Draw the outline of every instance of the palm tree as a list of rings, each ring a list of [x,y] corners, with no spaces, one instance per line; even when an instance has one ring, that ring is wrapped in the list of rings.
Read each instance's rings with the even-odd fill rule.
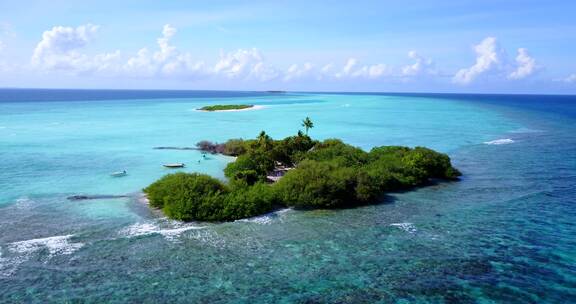
[[[310,118],[308,117],[307,117],[303,120],[302,125],[305,129],[306,135],[308,135],[308,130],[314,127],[314,125]]]
[[[265,131],[261,131],[258,137],[258,141],[257,141],[259,146],[264,148],[267,149],[271,146],[271,142],[272,140],[270,136],[265,133]]]

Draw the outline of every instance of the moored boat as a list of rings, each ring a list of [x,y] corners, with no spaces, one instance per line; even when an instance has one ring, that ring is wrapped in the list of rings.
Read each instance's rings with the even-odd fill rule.
[[[114,172],[110,174],[113,177],[122,177],[127,175],[127,173],[124,169],[123,171]]]
[[[181,168],[185,167],[185,164],[183,163],[171,163],[167,164],[163,164],[164,167],[169,168]]]

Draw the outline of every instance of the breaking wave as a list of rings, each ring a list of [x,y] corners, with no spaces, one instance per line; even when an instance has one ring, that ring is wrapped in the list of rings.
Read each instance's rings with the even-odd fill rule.
[[[84,246],[84,243],[69,241],[74,235],[66,235],[62,236],[57,236],[20,241],[7,244],[5,251],[0,251],[0,276],[10,276],[17,270],[19,265],[31,259],[33,254],[42,250],[47,250],[49,255],[48,258],[58,255],[67,255],[71,254]]]
[[[484,144],[491,145],[501,145],[514,143],[515,141],[511,139],[507,138],[508,139],[500,139],[484,142]]]
[[[120,235],[124,237],[134,237],[155,234],[160,234],[168,240],[173,240],[178,237],[184,232],[191,230],[195,230],[207,228],[203,226],[183,225],[178,227],[172,228],[161,228],[157,225],[152,223],[136,223],[120,231]]]
[[[282,218],[284,214],[292,210],[291,208],[285,208],[287,209],[283,209],[272,212],[262,215],[244,219],[237,220],[234,222],[244,222],[260,224],[269,224],[273,223],[276,219],[282,221]]]
[[[413,233],[417,232],[417,230],[413,223],[403,222],[405,223],[393,223],[388,226],[399,228],[397,229],[399,229],[409,233]]]

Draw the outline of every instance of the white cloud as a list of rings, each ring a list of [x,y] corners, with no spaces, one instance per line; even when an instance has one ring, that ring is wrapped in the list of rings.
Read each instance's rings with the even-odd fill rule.
[[[149,52],[147,48],[142,48],[137,52],[135,56],[129,58],[123,68],[123,70],[132,73],[136,75],[145,76],[153,76],[156,72],[156,68],[153,64],[153,59]]]
[[[5,46],[3,42],[3,41],[0,40],[0,52],[4,50]]]
[[[225,53],[221,50],[220,59],[214,66],[213,71],[215,74],[219,74],[231,79],[239,78],[243,76],[247,76],[255,65],[263,61],[261,54],[257,49],[240,49],[234,52]]]
[[[154,59],[159,62],[163,62],[175,55],[176,51],[176,47],[170,45],[170,41],[172,37],[176,34],[177,30],[169,24],[163,26],[162,37],[158,38],[157,42],[160,49],[156,54],[155,52]]]
[[[527,77],[531,75],[536,71],[537,67],[535,59],[530,56],[525,48],[518,49],[518,54],[515,60],[517,64],[517,68],[512,72],[508,76],[509,79],[522,79]]]
[[[279,71],[275,68],[269,65],[262,61],[254,65],[251,70],[250,74],[248,75],[248,79],[253,79],[264,82],[270,81],[276,79],[280,76],[281,72]]]
[[[209,63],[196,59],[192,53],[179,50],[173,42],[178,32],[176,28],[169,24],[164,25],[161,32],[154,45],[145,47],[129,55],[116,51],[108,53],[91,54],[86,52],[98,30],[96,25],[87,24],[76,27],[56,26],[45,32],[36,47],[31,58],[32,67],[44,71],[52,71],[56,70],[78,74],[92,74],[100,76],[140,78],[153,78],[223,80],[262,82],[277,81],[306,83],[312,81],[344,82],[354,80],[374,80],[390,82],[403,82],[414,79],[420,80],[439,75],[432,60],[412,51],[407,54],[413,63],[401,66],[389,66],[382,63],[362,64],[357,58],[351,57],[341,64],[328,63],[323,65],[309,62],[293,64],[283,69],[279,69],[268,63],[260,50],[255,48],[247,49],[240,49],[228,52],[221,51],[216,61]],[[514,62],[507,61],[503,51],[494,37],[487,37],[474,47],[476,58],[474,65],[461,69],[453,76],[452,81],[461,84],[469,84],[488,74],[505,79],[522,79],[534,74],[539,68],[535,59],[531,57],[526,49],[520,48]],[[576,82],[575,74],[561,81]]]
[[[497,42],[496,38],[492,37],[486,37],[480,44],[476,45],[474,49],[477,55],[476,62],[473,66],[459,70],[453,78],[453,82],[461,84],[469,84],[481,75],[496,69],[501,64],[502,51]]]
[[[557,80],[558,81],[564,82],[567,83],[576,83],[576,73],[570,75],[565,78]]]
[[[161,37],[157,39],[158,50],[154,52],[150,52],[147,48],[143,48],[138,51],[135,56],[130,57],[123,66],[122,71],[126,76],[135,77],[154,77],[156,76],[165,77],[195,78],[207,74],[205,63],[201,61],[194,61],[193,56],[189,53],[180,53],[177,48],[170,43],[177,32],[177,29],[169,24],[165,24],[163,28]]]
[[[285,75],[283,79],[284,81],[288,81],[312,77],[312,74],[314,74],[314,66],[312,63],[306,62],[308,63],[305,63],[301,66],[297,64],[292,65],[286,70]]]
[[[495,37],[487,37],[479,44],[475,46],[475,51],[477,55],[476,62],[473,66],[458,71],[453,78],[453,82],[461,84],[469,84],[481,76],[486,74],[490,74],[494,77],[501,79],[517,80],[524,79],[536,73],[541,67],[537,65],[536,60],[530,56],[527,49],[521,47],[517,51],[517,55],[512,62],[506,58],[504,50],[498,44]]]
[[[416,51],[410,51],[407,56],[415,60],[415,63],[402,67],[401,72],[402,76],[412,76],[429,75],[433,75],[437,73],[434,68],[434,64],[432,60],[419,55]]]
[[[202,61],[195,61],[193,57],[190,53],[181,53],[176,47],[171,44],[172,39],[176,34],[176,28],[167,23],[162,29],[162,36],[156,40],[158,46],[158,50],[154,52],[149,51],[148,48],[143,48],[138,51],[135,56],[130,57],[123,66],[122,70],[125,75],[131,77],[167,77],[190,78],[197,78],[207,74],[206,64]]]
[[[342,71],[341,75],[346,76],[353,74],[352,72],[354,67],[357,66],[358,60],[355,58],[349,58],[346,63],[342,70]]]
[[[88,58],[84,55],[79,53],[78,50],[86,46],[98,30],[98,26],[90,24],[79,26],[75,28],[71,27],[55,26],[51,30],[43,32],[42,39],[37,45],[33,53],[31,61],[34,66],[45,69],[74,69]]]
[[[387,74],[389,70],[387,66],[383,64],[363,65],[358,65],[358,60],[355,58],[349,58],[344,66],[341,71],[334,73],[333,76],[338,79],[351,78],[363,78],[374,79],[379,78]],[[330,70],[332,67],[330,65]],[[325,67],[323,70],[327,68]]]
[[[227,53],[221,52],[219,61],[215,65],[210,72],[216,76],[221,76],[230,79],[253,79],[261,81],[268,81],[276,78],[280,76],[280,72],[276,69],[266,63],[261,53],[258,49],[252,48],[254,49],[240,49],[236,51]]]
[[[387,70],[387,69],[386,65],[382,64],[375,64],[373,65],[365,65],[356,70],[353,74],[352,72],[352,77],[359,78],[364,78],[375,79],[380,77],[384,75]]]

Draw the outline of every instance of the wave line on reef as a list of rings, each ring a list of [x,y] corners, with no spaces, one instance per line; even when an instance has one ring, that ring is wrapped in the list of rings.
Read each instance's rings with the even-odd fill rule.
[[[417,232],[417,230],[413,223],[405,222],[401,223],[393,223],[388,226],[399,228],[397,229],[399,229],[412,234]]]
[[[7,256],[5,251],[0,251],[0,275],[5,277],[10,276],[15,273],[20,265],[31,259],[33,254],[44,249],[48,249],[48,258],[51,258],[56,255],[68,255],[73,253],[83,247],[86,244],[78,242],[71,242],[70,239],[75,235],[71,235],[55,236],[14,242],[7,244],[6,250],[9,254]]]
[[[121,230],[120,234],[125,237],[134,237],[155,234],[160,234],[168,240],[173,240],[179,236],[184,232],[191,230],[196,230],[205,229],[205,226],[185,226],[167,229],[163,229],[156,225],[152,223],[136,223]]]
[[[484,142],[484,144],[491,145],[498,145],[511,144],[515,142],[514,140],[507,138],[505,139],[500,139]]]
[[[265,225],[270,224],[275,220],[273,219],[279,219],[284,214],[294,209],[290,208],[285,208],[276,211],[253,217],[242,219],[240,219],[233,222],[243,222],[261,224]]]

